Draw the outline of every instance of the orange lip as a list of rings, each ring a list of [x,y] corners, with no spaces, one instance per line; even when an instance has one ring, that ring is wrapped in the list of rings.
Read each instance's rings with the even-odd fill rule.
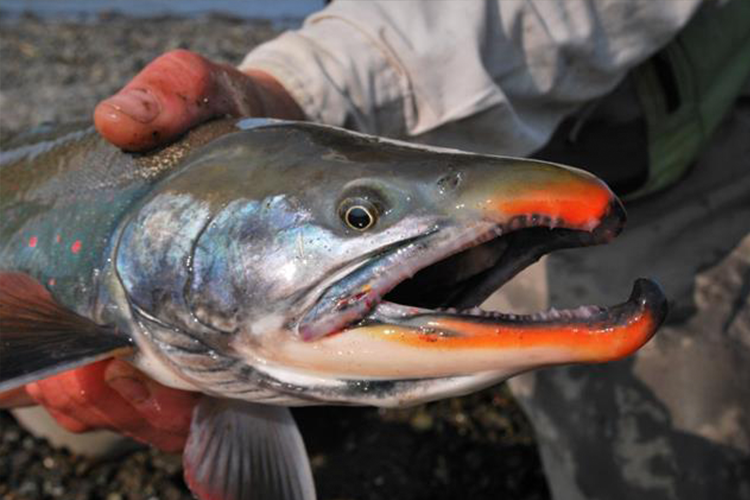
[[[511,199],[497,200],[495,208],[511,216],[531,214],[537,214],[561,220],[568,227],[592,227],[604,217],[613,198],[609,190],[597,181],[583,182],[579,179],[571,180],[549,180],[547,185],[537,186],[533,189],[519,191],[518,196]]]
[[[445,350],[482,349],[498,350],[546,347],[567,348],[576,353],[576,362],[589,362],[594,363],[615,360],[630,355],[646,343],[655,333],[658,323],[652,312],[647,310],[640,313],[620,325],[574,323],[555,325],[534,324],[513,326],[486,324],[447,318],[435,319],[426,324],[427,328],[433,328],[437,331],[450,331],[461,332],[456,336],[448,336],[438,333],[414,332],[396,336],[390,335],[381,335],[375,330],[373,334],[389,340],[400,342],[414,347]]]
[[[611,361],[630,355],[645,344],[654,334],[667,316],[667,301],[661,289],[654,281],[641,279],[636,281],[631,296],[627,302],[610,308],[602,308],[592,319],[534,320],[529,317],[518,317],[514,319],[496,319],[435,313],[416,318],[417,324],[404,325],[396,329],[373,329],[368,333],[376,338],[392,341],[416,348],[451,352],[465,350],[518,351],[546,348],[565,349],[569,351],[571,362],[592,363]]]
[[[437,312],[420,312],[353,328],[312,343],[298,340],[271,344],[265,354],[266,358],[293,364],[304,370],[370,378],[430,378],[494,372],[506,377],[539,367],[575,363],[600,363],[619,359],[635,352],[652,337],[667,315],[667,301],[660,287],[653,281],[643,279],[636,281],[629,301],[607,308],[597,308],[594,312],[576,315],[576,311],[561,311],[555,316],[514,316],[500,315],[476,316]]]
[[[574,168],[543,162],[508,164],[501,176],[493,177],[491,171],[477,178],[474,185],[466,194],[467,206],[477,206],[491,221],[508,222],[517,217],[540,217],[550,219],[555,226],[573,229],[591,230],[607,215],[612,205],[618,203],[615,195],[604,182],[590,174]]]

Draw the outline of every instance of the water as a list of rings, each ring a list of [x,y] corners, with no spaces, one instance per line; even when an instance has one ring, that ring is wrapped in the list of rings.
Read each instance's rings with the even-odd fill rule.
[[[181,16],[196,16],[213,13],[249,19],[264,19],[272,21],[281,21],[300,20],[325,6],[325,0],[138,0],[1,0],[0,11],[5,17],[17,17],[23,14],[33,14],[43,18],[54,18],[59,19],[95,17],[107,13],[116,13],[139,17],[153,17],[166,15]]]

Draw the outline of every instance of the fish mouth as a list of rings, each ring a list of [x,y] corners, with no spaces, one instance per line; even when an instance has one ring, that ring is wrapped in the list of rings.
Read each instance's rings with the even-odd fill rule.
[[[637,279],[629,300],[614,306],[585,305],[575,308],[524,314],[485,311],[477,306],[521,271],[552,251],[609,243],[621,232],[626,218],[624,208],[613,195],[601,216],[580,223],[533,213],[515,215],[506,222],[478,222],[471,225],[437,227],[417,237],[402,242],[374,257],[331,286],[298,324],[298,334],[302,340],[327,343],[340,349],[368,347],[373,354],[396,355],[392,347],[377,349],[374,345],[392,346],[394,342],[409,349],[466,352],[470,349],[474,354],[456,362],[446,372],[444,359],[432,365],[428,362],[393,371],[388,368],[399,363],[359,363],[356,368],[359,374],[374,377],[433,377],[465,374],[494,370],[498,367],[500,351],[514,353],[501,365],[514,373],[542,365],[575,362],[602,362],[621,358],[637,350],[651,338],[666,317],[667,301],[660,287],[649,279]],[[531,356],[533,363],[519,355],[519,350]],[[475,356],[481,350],[489,356]]]
[[[565,227],[565,222],[538,215],[518,215],[508,223],[494,225],[456,253],[450,253],[437,261],[425,265],[411,278],[400,282],[383,297],[383,302],[390,302],[390,310],[398,309],[398,304],[441,310],[448,313],[469,315],[485,313],[476,307],[520,272],[539,260],[542,256],[557,250],[610,243],[622,230],[626,219],[625,212],[619,201],[614,201],[598,224],[590,229]]]

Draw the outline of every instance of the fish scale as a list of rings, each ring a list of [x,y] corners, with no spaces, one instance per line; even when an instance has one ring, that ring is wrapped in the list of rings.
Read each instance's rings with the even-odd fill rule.
[[[0,262],[6,267],[25,272],[50,286],[61,303],[85,315],[93,314],[92,289],[97,287],[97,277],[94,272],[105,264],[106,249],[123,212],[147,191],[142,180],[123,186],[121,180],[128,177],[128,161],[111,161],[115,153],[95,139],[95,131],[88,127],[79,131],[69,132],[44,145],[40,154],[33,147],[25,146],[23,157],[9,152],[14,161],[7,163],[0,156],[0,208],[5,216],[0,224]],[[81,151],[94,148],[93,155],[101,157],[102,161],[86,162]],[[100,168],[113,180],[99,186],[97,172]],[[29,170],[26,163],[31,157],[38,167]],[[52,195],[55,191],[63,195],[56,197]],[[28,245],[33,237],[35,245]]]
[[[25,272],[53,289],[55,298],[63,304],[86,316],[94,315],[100,270],[107,265],[108,252],[116,229],[126,211],[148,193],[150,188],[180,165],[174,151],[186,149],[207,142],[206,136],[217,136],[209,131],[202,131],[198,137],[188,137],[183,145],[173,146],[146,160],[139,156],[125,154],[100,139],[91,125],[82,123],[63,128],[59,133],[44,133],[39,143],[23,144],[0,153],[0,210],[4,214],[0,226],[0,262],[3,267]],[[34,238],[34,246],[28,243]]]

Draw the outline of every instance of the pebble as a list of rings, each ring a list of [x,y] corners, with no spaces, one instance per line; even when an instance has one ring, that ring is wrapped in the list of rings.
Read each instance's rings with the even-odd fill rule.
[[[420,432],[424,432],[432,428],[434,422],[432,417],[429,413],[425,412],[418,412],[411,418],[410,423],[413,429]]]

